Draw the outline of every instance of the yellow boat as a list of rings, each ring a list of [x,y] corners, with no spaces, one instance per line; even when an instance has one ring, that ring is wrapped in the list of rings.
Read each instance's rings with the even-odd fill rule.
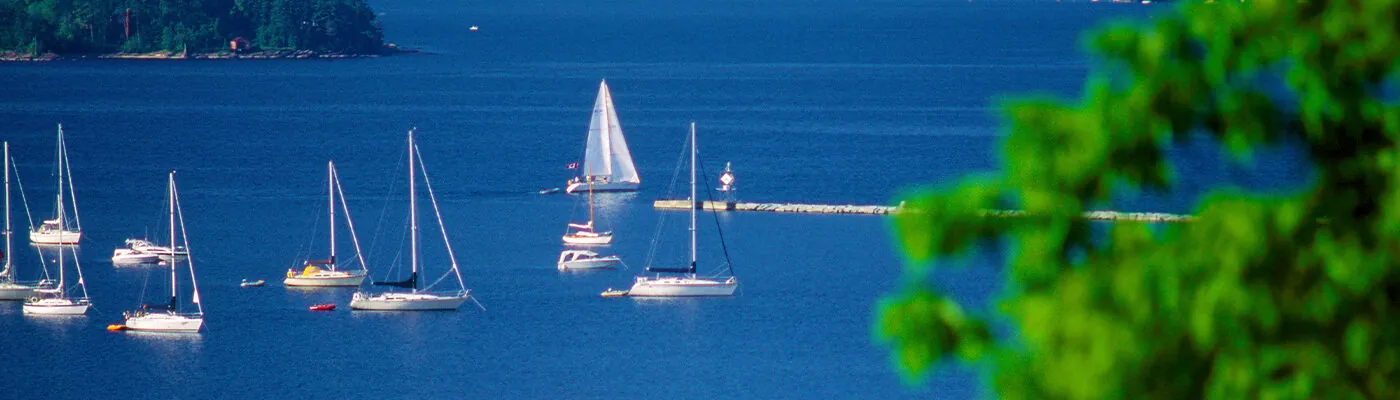
[[[629,291],[623,290],[615,290],[609,287],[607,290],[601,293],[601,297],[621,297],[627,295]]]
[[[119,324],[112,324],[107,327],[107,330],[112,331],[120,331],[126,329],[126,326]]]

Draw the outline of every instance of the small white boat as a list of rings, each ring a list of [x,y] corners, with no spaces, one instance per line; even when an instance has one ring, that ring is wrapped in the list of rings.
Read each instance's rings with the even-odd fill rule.
[[[601,293],[601,297],[620,297],[628,295],[628,291],[624,290],[616,290],[612,288],[608,288],[608,289]]]
[[[561,252],[557,264],[558,270],[608,269],[615,268],[621,261],[619,257],[615,256],[600,256],[598,253],[586,250],[566,250]]]
[[[30,230],[30,241],[35,244],[56,245],[74,245],[80,242],[82,234],[75,201],[73,207],[72,219],[67,218],[65,195],[69,201],[73,201],[74,195],[71,178],[71,174],[62,127],[59,123],[58,128],[56,171],[57,169],[58,192],[55,212],[56,218],[44,220],[40,227]]]
[[[469,27],[469,31],[473,31],[474,32],[479,30],[479,28],[477,25],[473,25]]]
[[[193,260],[187,257],[174,257],[167,263],[170,268],[170,296],[168,304],[152,308],[147,305],[123,313],[125,330],[178,333],[194,333],[200,330],[204,322],[204,314],[194,271]],[[183,217],[174,178],[175,173],[171,172],[168,177],[169,218],[170,228],[170,243],[177,249],[188,249],[188,236],[183,224]],[[188,261],[189,282],[192,289],[190,302],[195,306],[195,312],[180,312],[180,303],[178,299],[178,268],[182,258]],[[181,246],[177,239],[177,226],[180,238],[185,245]]]
[[[126,248],[119,248],[114,250],[113,256],[111,260],[113,264],[127,265],[136,264],[155,264],[161,262],[161,257],[159,254],[142,252],[134,249]]]
[[[358,291],[353,294],[350,306],[352,310],[399,311],[457,310],[466,300],[470,299],[470,290],[466,289],[449,239],[426,171],[422,171],[425,183],[450,264],[450,272],[456,279],[459,290],[452,292],[429,292],[436,283],[420,289],[418,275],[420,267],[416,180],[418,173],[415,169],[421,162],[414,157],[420,152],[414,141],[414,130],[408,132],[408,152],[410,236],[410,259],[411,275],[407,280],[396,282],[374,282],[374,285],[396,287],[411,290],[407,292],[393,292],[373,293]]]
[[[247,279],[243,279],[240,284],[240,287],[260,287],[265,284],[265,280],[248,281]]]
[[[600,85],[589,126],[583,165],[584,175],[569,180],[565,189],[566,193],[573,193],[588,189],[590,185],[593,191],[601,192],[614,191],[636,191],[640,181],[621,128],[608,86],[603,80]]]
[[[172,256],[171,247],[157,245],[145,239],[129,238],[125,242],[130,249],[143,253],[157,255],[159,259],[168,261],[175,257],[183,260],[188,257],[188,250],[183,246],[176,246]]]
[[[359,286],[363,281],[366,275],[366,269],[352,270],[338,270],[337,265],[336,242],[336,201],[338,193],[350,231],[356,254],[356,258],[361,266],[365,265],[349,213],[333,162],[328,162],[328,193],[329,225],[329,258],[322,260],[308,260],[301,264],[303,269],[299,272],[294,269],[288,270],[284,282],[285,286],[294,287],[298,286],[309,287]]]
[[[690,159],[691,163],[690,172],[690,222],[689,265],[681,268],[662,268],[647,266],[648,271],[658,273],[654,276],[638,276],[628,291],[629,297],[677,297],[700,296],[732,296],[738,286],[738,282],[727,259],[724,265],[729,275],[705,277],[697,276],[697,238],[696,219],[697,207],[693,203],[697,201],[696,192],[696,168],[698,151],[696,143],[695,124],[691,123],[689,142],[691,146]],[[654,240],[653,252],[657,244]]]

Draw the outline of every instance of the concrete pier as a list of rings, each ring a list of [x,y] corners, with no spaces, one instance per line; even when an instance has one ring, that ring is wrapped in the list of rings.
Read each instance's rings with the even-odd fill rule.
[[[899,213],[900,208],[896,206],[868,205],[832,205],[789,203],[757,203],[714,201],[702,201],[700,207],[706,210],[778,212],[783,213],[855,214],[878,215]],[[1112,211],[1089,211],[1083,213],[1082,217],[1089,220],[1158,223],[1171,223],[1190,222],[1194,220],[1194,216],[1164,213],[1122,212]],[[655,209],[670,210],[686,210],[694,204],[688,200],[655,200],[654,205]],[[1026,212],[1019,210],[985,210],[981,213],[986,217],[1009,218],[1024,217]]]

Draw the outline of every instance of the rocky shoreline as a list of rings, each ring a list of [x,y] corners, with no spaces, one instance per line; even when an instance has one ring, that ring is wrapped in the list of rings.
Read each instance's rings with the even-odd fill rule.
[[[417,50],[403,49],[393,45],[386,45],[383,53],[373,54],[353,54],[326,52],[319,52],[308,50],[271,50],[237,53],[228,51],[204,53],[197,53],[162,51],[143,53],[121,53],[60,55],[52,53],[37,54],[12,52],[0,52],[0,62],[48,62],[62,60],[104,59],[155,60],[270,60],[293,59],[331,59],[372,58],[403,53],[417,53]]]

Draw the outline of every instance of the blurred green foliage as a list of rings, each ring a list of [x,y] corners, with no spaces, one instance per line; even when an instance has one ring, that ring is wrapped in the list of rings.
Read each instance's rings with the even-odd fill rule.
[[[50,52],[65,54],[124,52],[179,51],[204,52],[227,51],[231,40],[241,36],[260,49],[307,50],[353,54],[374,54],[383,51],[382,32],[375,14],[364,0],[0,0],[0,51],[14,51],[23,53]]]
[[[907,211],[895,218],[895,234],[906,255],[905,286],[880,302],[875,338],[890,347],[900,369],[914,382],[951,357],[986,370],[987,384],[997,397],[1012,399],[1265,398],[1400,398],[1400,124],[1397,79],[1400,62],[1400,1],[1257,1],[1186,2],[1148,21],[1110,25],[1091,34],[1088,46],[1105,65],[1090,78],[1079,100],[1023,99],[1004,105],[1009,132],[1004,144],[1002,173],[907,195]],[[1173,169],[1163,156],[1167,146],[1209,136],[1237,157],[1249,159],[1253,148],[1282,143],[1303,147],[1315,169],[1314,179],[1297,192],[1260,194],[1236,189],[1218,189],[1196,205],[1196,222],[1163,226],[1127,223],[1104,225],[1077,217],[1089,207],[1111,206],[1115,192],[1173,189]],[[1006,291],[992,310],[969,310],[930,286],[927,272],[979,246],[999,246],[1008,250]],[[1024,208],[1029,217],[1014,219],[981,218],[977,211],[995,208]],[[986,327],[994,317],[1014,328],[1009,338],[990,335]]]

